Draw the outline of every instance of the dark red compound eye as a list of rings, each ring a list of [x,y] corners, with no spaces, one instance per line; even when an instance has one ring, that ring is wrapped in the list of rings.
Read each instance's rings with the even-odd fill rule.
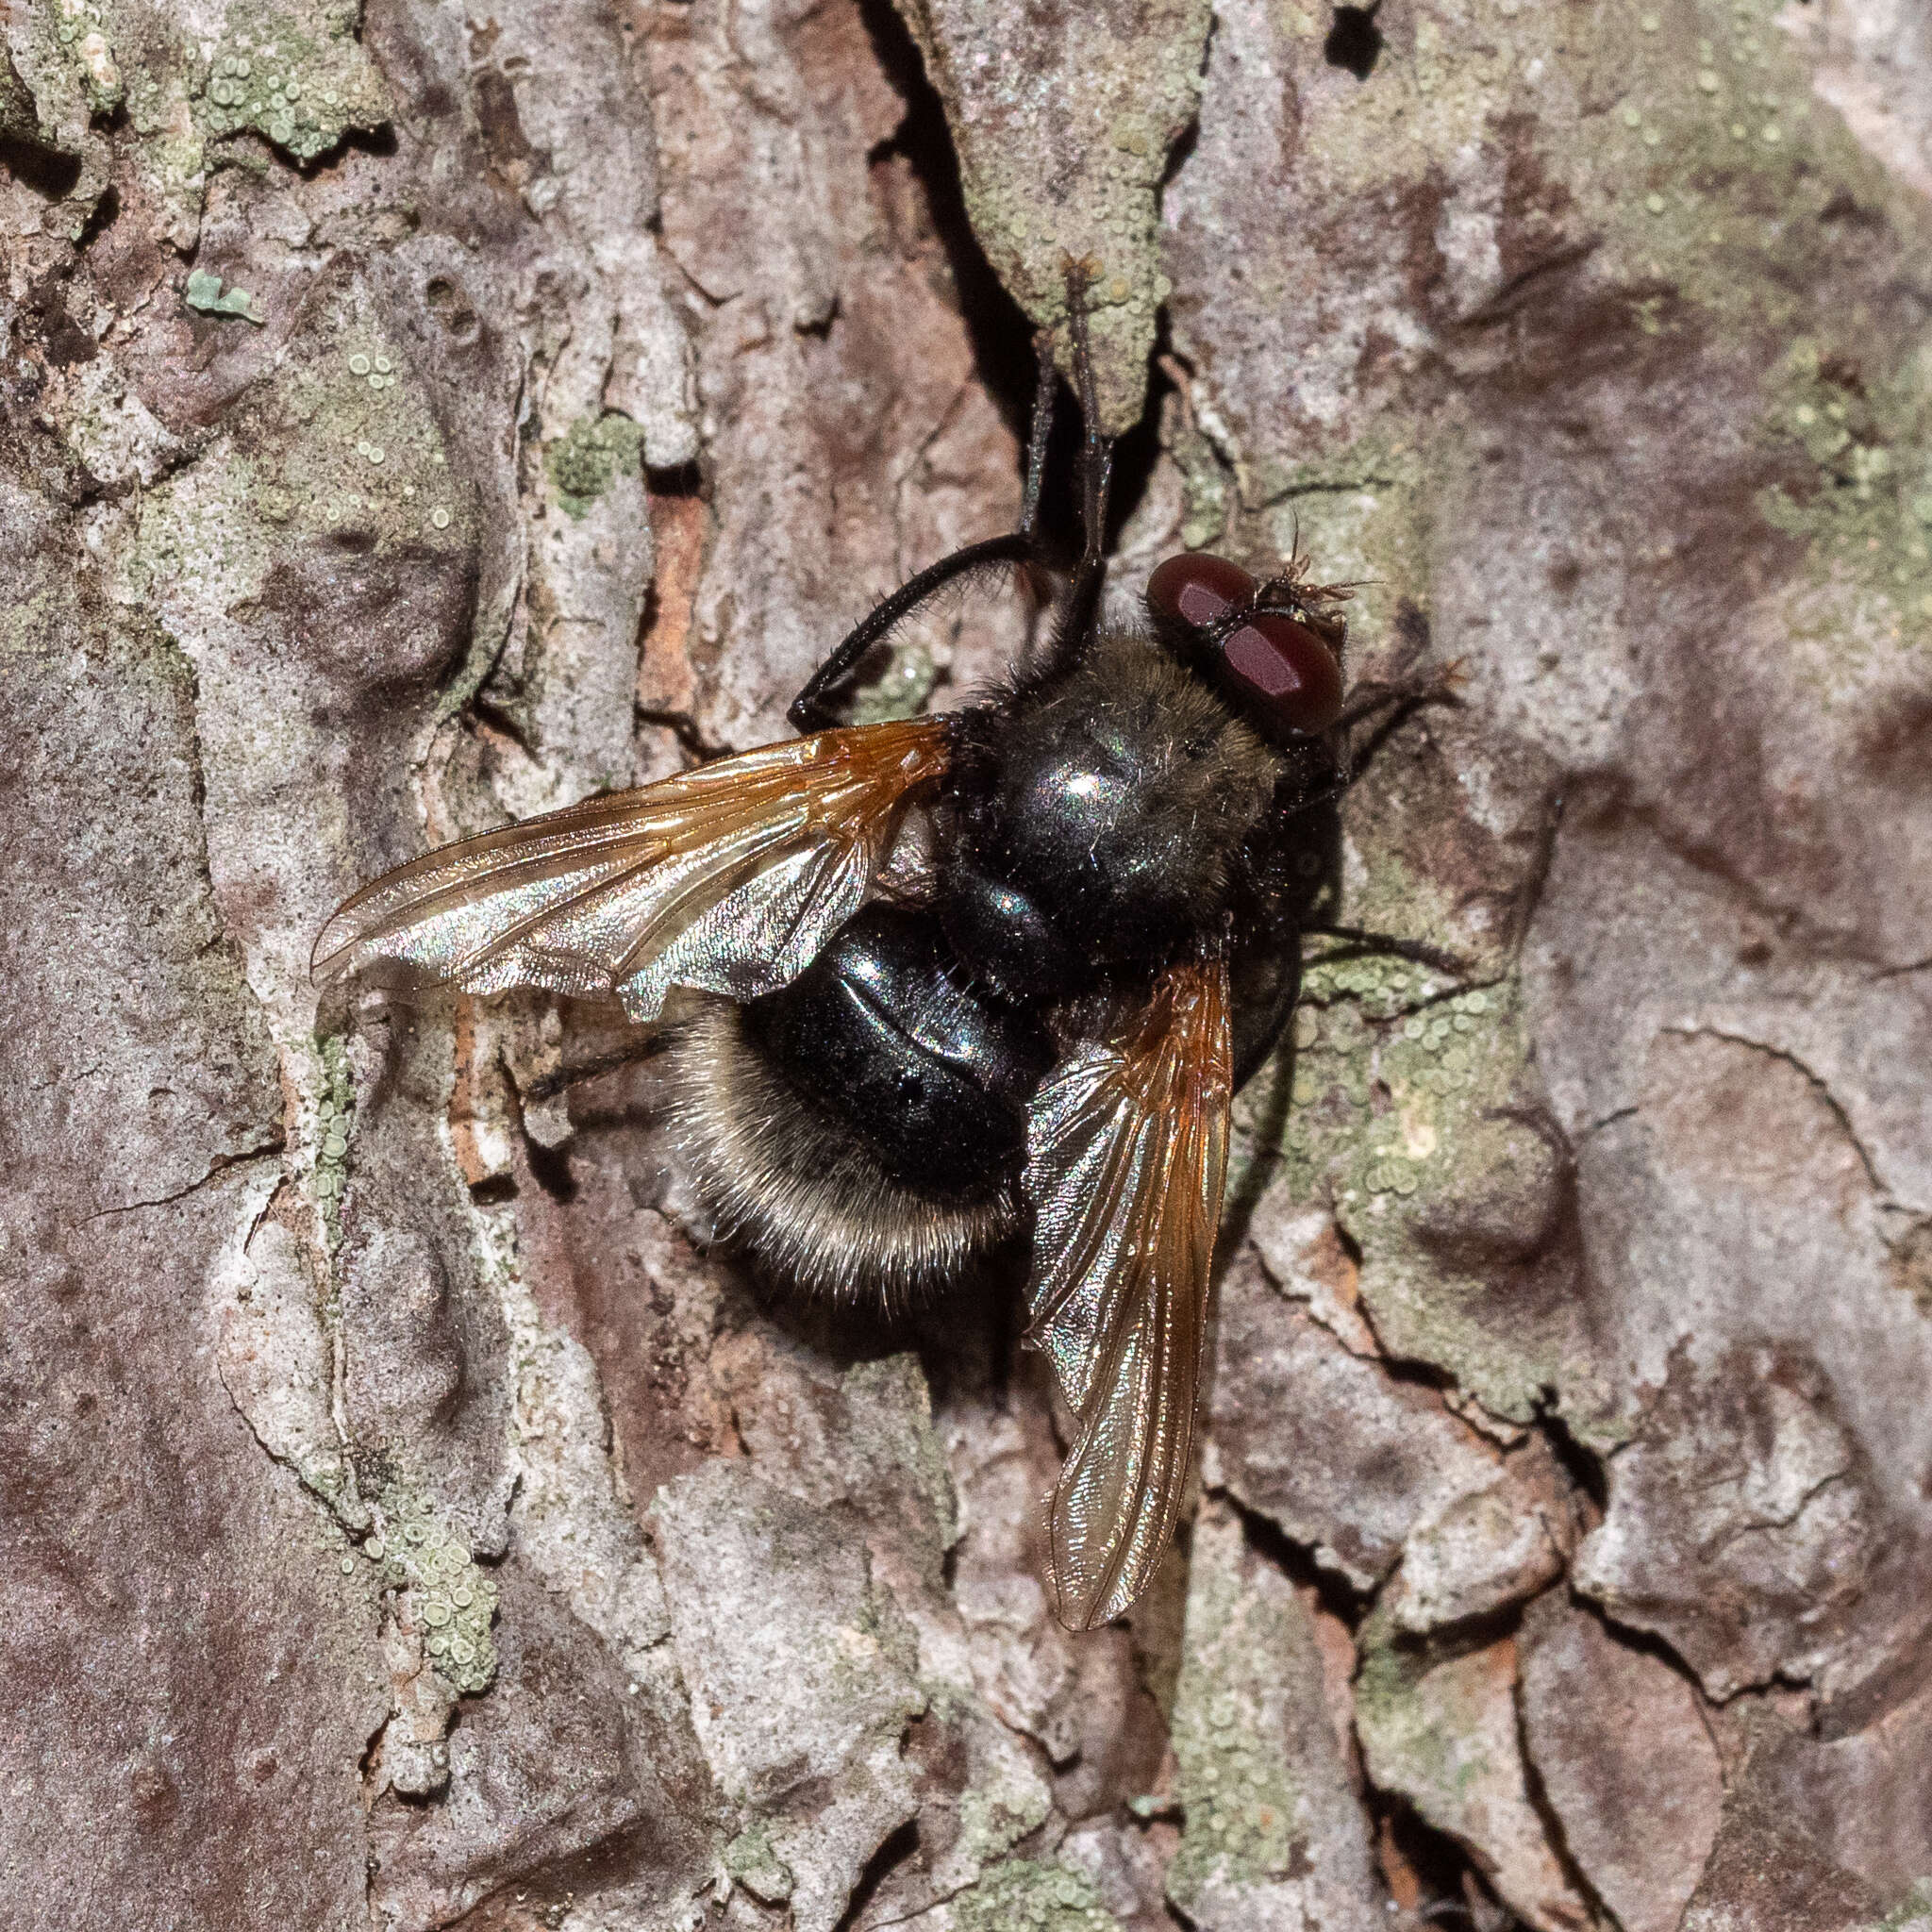
[[[1184,554],[1163,560],[1149,576],[1146,593],[1149,604],[1156,613],[1198,627],[1207,627],[1236,607],[1250,603],[1257,591],[1256,581],[1247,572],[1226,559],[1205,554]]]
[[[1335,654],[1310,628],[1283,613],[1260,611],[1227,636],[1222,648],[1224,675],[1235,685],[1245,690],[1277,723],[1303,733],[1320,733],[1335,723],[1342,705],[1341,673]]]

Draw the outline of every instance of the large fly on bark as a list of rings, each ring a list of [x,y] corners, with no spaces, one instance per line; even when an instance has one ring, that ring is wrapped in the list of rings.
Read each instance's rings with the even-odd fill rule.
[[[1052,1588],[1062,1622],[1085,1629],[1123,1614],[1144,1591],[1172,1539],[1189,1464],[1232,1096],[1277,1041],[1298,989],[1298,938],[1313,925],[1323,814],[1349,779],[1348,727],[1414,692],[1381,689],[1343,707],[1341,588],[1314,585],[1299,557],[1273,575],[1199,553],[1173,557],[1151,575],[1140,622],[1104,622],[1104,530],[1113,452],[1098,431],[1077,285],[1071,326],[1085,427],[1079,475],[1081,551],[1058,600],[1045,650],[954,714],[840,729],[835,699],[863,658],[962,578],[1043,563],[1036,526],[1055,391],[1051,342],[1043,342],[1020,527],[935,562],[877,607],[814,673],[788,714],[803,736],[435,851],[366,886],[338,910],[316,941],[319,975],[380,968],[484,994],[522,986],[618,1000],[633,1020],[664,1026],[682,1150],[719,1219],[777,1276],[837,1296],[895,1296],[957,1278],[976,1256],[1024,1231],[1031,1241],[1029,1339],[1049,1355],[1077,1431],[1047,1507]]]

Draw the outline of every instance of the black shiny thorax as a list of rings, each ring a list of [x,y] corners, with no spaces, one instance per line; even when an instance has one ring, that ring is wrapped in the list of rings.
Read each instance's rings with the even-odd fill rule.
[[[1212,691],[1148,637],[1132,631],[1102,631],[1070,666],[1017,680],[990,703],[960,714],[954,769],[938,810],[937,914],[955,948],[973,972],[1017,997],[1074,997],[1108,976],[1158,971],[1239,911],[1283,784],[1294,782],[1292,759],[1264,741]]]

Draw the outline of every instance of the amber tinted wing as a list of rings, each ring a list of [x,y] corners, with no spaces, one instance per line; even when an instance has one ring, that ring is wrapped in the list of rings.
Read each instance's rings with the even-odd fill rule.
[[[320,977],[374,968],[394,976],[489,992],[527,985],[576,995],[615,994],[637,1021],[655,1019],[672,984],[707,989],[744,1001],[789,982],[862,903],[910,791],[945,771],[949,738],[943,720],[921,719],[817,734],[718,761],[641,789],[608,795],[430,853],[363,888],[336,911],[317,940],[312,969]]]
[[[1075,1630],[1093,1627],[1125,1612],[1149,1584],[1171,1540],[1188,1472],[1214,1239],[1224,1186],[1232,1037],[1225,965],[1212,962],[1176,967],[1163,976],[1141,1020],[1123,1039],[1086,1046],[1045,1080],[1030,1108],[1024,1190],[1036,1214],[1031,1338],[1048,1353],[1077,1424],[1077,1438],[1047,1503],[1051,1574],[1060,1621]]]

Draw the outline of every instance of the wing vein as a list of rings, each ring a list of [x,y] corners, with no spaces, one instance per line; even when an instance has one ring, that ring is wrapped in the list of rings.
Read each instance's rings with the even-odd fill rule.
[[[346,899],[318,935],[312,970],[320,979],[372,967],[417,983],[455,984],[480,994],[525,984],[570,993],[617,993],[636,1020],[652,1021],[673,983],[749,999],[795,976],[864,899],[907,794],[945,773],[952,740],[945,720],[927,718],[818,734],[744,754],[629,792],[608,795],[435,852],[397,869]]]
[[[1025,1190],[1036,1214],[1032,1334],[1048,1352],[1078,1429],[1047,1506],[1052,1578],[1061,1621],[1083,1629],[1123,1614],[1145,1590],[1171,1538],[1188,1475],[1213,1241],[1224,1182],[1227,1112],[1231,1095],[1231,1045],[1225,966],[1217,961],[1174,967],[1161,978],[1143,1015],[1118,1039],[1084,1049],[1043,1085],[1030,1112]]]

